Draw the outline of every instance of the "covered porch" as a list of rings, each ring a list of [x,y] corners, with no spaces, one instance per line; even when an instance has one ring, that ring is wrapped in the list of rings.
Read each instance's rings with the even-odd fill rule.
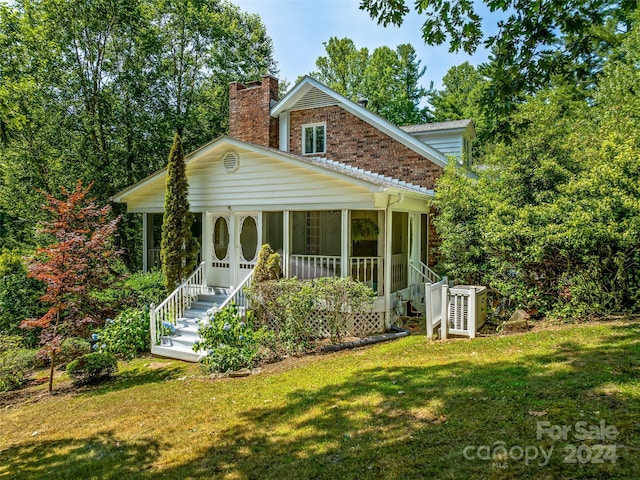
[[[436,277],[429,267],[434,261],[429,252],[429,235],[430,219],[427,213],[385,209],[278,210],[240,211],[231,208],[226,211],[205,211],[195,213],[194,231],[201,244],[200,254],[204,267],[202,278],[205,287],[221,287],[232,291],[246,280],[255,266],[260,246],[267,243],[280,254],[284,276],[291,278],[308,279],[330,276],[350,277],[371,287],[378,294],[373,309],[368,315],[371,329],[383,330],[391,325],[393,315],[403,313],[409,299],[417,309],[424,303],[423,286],[425,281],[433,281]],[[162,216],[154,213],[144,213],[145,269],[160,267],[157,240],[160,236]]]

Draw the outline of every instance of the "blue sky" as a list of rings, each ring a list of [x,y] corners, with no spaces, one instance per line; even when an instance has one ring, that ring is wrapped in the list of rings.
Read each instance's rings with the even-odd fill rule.
[[[481,49],[473,56],[462,53],[450,54],[447,45],[434,47],[425,45],[421,37],[421,25],[425,20],[413,11],[400,28],[390,26],[386,27],[379,26],[366,12],[359,10],[359,0],[231,0],[245,11],[259,14],[267,29],[268,35],[272,38],[281,78],[293,83],[297,77],[315,70],[315,59],[325,53],[323,43],[333,36],[351,38],[358,48],[366,47],[371,51],[379,46],[386,45],[393,48],[402,43],[411,43],[416,50],[418,58],[427,69],[421,80],[422,84],[427,88],[432,80],[436,88],[440,88],[442,79],[450,67],[468,61],[476,66],[487,59],[487,52]],[[495,14],[482,30],[495,29]],[[485,20],[489,17],[486,11],[480,13]]]

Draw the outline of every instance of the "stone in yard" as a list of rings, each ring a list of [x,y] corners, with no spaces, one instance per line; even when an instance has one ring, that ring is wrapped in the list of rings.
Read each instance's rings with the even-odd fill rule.
[[[504,334],[516,333],[521,332],[525,332],[529,330],[528,320],[531,316],[525,311],[521,309],[515,312],[509,319],[499,327],[499,331]]]

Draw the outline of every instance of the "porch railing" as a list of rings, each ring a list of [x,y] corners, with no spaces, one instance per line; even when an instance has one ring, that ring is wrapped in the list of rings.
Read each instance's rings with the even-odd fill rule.
[[[351,267],[350,272],[352,278],[366,284],[379,294],[377,295],[382,295],[383,291],[383,257],[350,257],[350,263]]]
[[[408,260],[406,254],[398,254],[392,255],[391,262],[392,260],[391,269],[391,293],[406,288],[408,285]]]
[[[176,324],[177,320],[183,317],[186,310],[190,308],[192,302],[197,299],[199,295],[205,293],[204,274],[205,262],[202,262],[187,279],[168,296],[160,305],[156,307],[152,304],[150,307],[150,330],[152,345],[159,343],[162,332],[162,327],[164,322]]]
[[[322,277],[341,276],[341,260],[340,256],[304,255],[290,255],[289,270],[291,277],[296,277],[299,279],[309,279]]]

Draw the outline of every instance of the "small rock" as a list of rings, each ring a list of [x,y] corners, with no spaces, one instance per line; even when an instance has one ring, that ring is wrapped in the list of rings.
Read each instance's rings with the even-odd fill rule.
[[[521,332],[525,332],[529,330],[528,320],[531,316],[525,311],[521,309],[515,312],[509,319],[498,328],[501,333],[505,334]]]
[[[405,393],[405,392],[401,390],[399,391],[398,392],[399,395],[404,395]]]
[[[38,431],[34,431],[31,436],[34,437],[40,434],[39,433]]]

